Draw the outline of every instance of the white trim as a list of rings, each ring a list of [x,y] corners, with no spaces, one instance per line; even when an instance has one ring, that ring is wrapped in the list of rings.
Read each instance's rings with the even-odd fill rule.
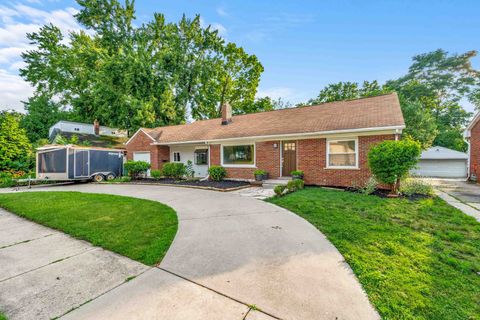
[[[235,144],[233,143],[221,144],[220,147],[221,166],[223,167],[230,168],[256,168],[256,155],[257,157],[256,150],[256,143],[254,142],[246,142],[244,143],[239,143]],[[253,145],[254,149],[254,151],[253,164],[224,164],[223,159],[224,159],[223,154],[223,147],[226,146],[245,146],[247,145]]]
[[[220,139],[202,140],[189,141],[169,142],[155,142],[151,144],[156,145],[162,145],[185,144],[194,144],[218,142],[226,141],[247,140],[245,139],[253,140],[262,139],[283,140],[283,138],[287,138],[296,139],[303,137],[309,137],[319,135],[333,134],[348,133],[371,132],[390,130],[394,130],[393,133],[397,133],[405,128],[404,124],[399,126],[377,127],[366,128],[350,129],[338,130],[324,131],[304,133],[280,134],[271,135],[253,136],[240,137]]]
[[[471,129],[475,126],[478,121],[480,121],[480,110],[473,118],[472,120],[467,127],[464,133],[464,137],[466,138],[470,138],[471,134]]]
[[[144,128],[139,128],[141,129],[138,129],[136,133],[126,142],[123,144],[128,145],[131,141],[140,131],[142,132],[153,141],[154,141],[154,143],[157,141],[146,132],[142,129]]]
[[[338,139],[327,139],[326,144],[326,169],[359,169],[359,154],[358,137],[352,138],[354,137],[350,138]],[[329,149],[331,141],[332,142],[341,142],[344,141],[355,141],[355,161],[356,165],[354,166],[333,166],[329,165],[329,157],[330,153]]]

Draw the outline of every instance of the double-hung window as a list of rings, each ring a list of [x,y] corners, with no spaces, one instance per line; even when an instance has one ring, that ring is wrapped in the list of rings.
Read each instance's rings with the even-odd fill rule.
[[[343,139],[341,140],[327,140],[327,168],[358,168],[358,139]]]
[[[174,152],[173,154],[174,162],[178,162],[182,161],[180,159],[180,152]]]
[[[226,145],[222,146],[222,165],[233,166],[253,166],[255,163],[255,148],[253,144],[246,144],[244,145]]]

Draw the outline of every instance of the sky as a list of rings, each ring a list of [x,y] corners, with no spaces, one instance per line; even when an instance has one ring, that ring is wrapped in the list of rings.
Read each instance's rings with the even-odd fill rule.
[[[480,18],[480,1],[438,0],[406,0],[370,1],[366,0],[298,1],[231,1],[193,0],[157,1],[135,0],[137,24],[151,20],[154,12],[164,13],[169,22],[178,21],[184,13],[188,18],[199,14],[204,25],[211,25],[228,41],[234,42],[243,47],[248,53],[257,55],[264,68],[257,96],[269,96],[273,98],[281,98],[292,103],[302,102],[316,96],[325,85],[340,81],[350,81],[377,80],[381,83],[401,76],[406,73],[414,55],[431,51],[441,48],[452,53],[461,53],[471,50],[480,50]],[[72,16],[80,9],[76,1],[43,0],[0,0],[0,110],[7,109],[23,110],[23,103],[34,91],[17,73],[23,64],[20,54],[31,47],[26,38],[26,33],[36,31],[42,24],[53,23],[64,31],[81,29]],[[480,57],[475,57],[472,64],[480,70]],[[463,106],[469,111],[473,111],[473,106],[464,101]]]

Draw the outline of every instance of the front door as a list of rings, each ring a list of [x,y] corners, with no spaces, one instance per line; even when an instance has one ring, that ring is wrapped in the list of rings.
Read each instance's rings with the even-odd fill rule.
[[[294,141],[289,141],[287,142],[283,142],[282,145],[282,176],[291,176],[290,172],[296,170],[296,142]]]

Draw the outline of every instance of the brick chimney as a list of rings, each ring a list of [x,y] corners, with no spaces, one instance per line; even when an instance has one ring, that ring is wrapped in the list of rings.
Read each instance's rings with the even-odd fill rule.
[[[95,119],[93,124],[94,128],[94,134],[98,136],[100,133],[100,125],[97,119]]]
[[[227,102],[221,106],[222,125],[228,125],[231,121],[232,123],[232,110],[231,105]]]

